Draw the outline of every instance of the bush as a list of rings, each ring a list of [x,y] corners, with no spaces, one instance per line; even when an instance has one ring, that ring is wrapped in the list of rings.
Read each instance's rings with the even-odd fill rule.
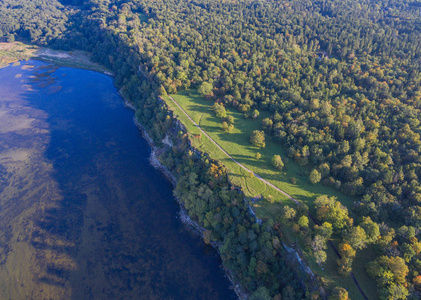
[[[272,164],[276,169],[281,170],[284,168],[284,164],[281,157],[279,156],[281,155],[274,155],[272,158]]]
[[[316,183],[320,182],[321,178],[321,174],[315,169],[313,169],[313,170],[310,174],[309,178],[312,184],[316,184]]]
[[[332,292],[331,296],[327,299],[332,300],[345,300],[349,299],[348,292],[343,288],[339,287],[335,287]]]
[[[208,96],[212,95],[213,85],[211,83],[207,82],[203,82],[200,86],[198,90],[198,91],[201,95]]]
[[[6,41],[9,43],[11,43],[15,42],[15,36],[13,34],[9,34],[7,37]]]
[[[218,118],[226,118],[227,116],[226,110],[224,106],[223,105],[216,102],[215,102],[212,108]]]
[[[251,135],[250,138],[250,143],[255,146],[260,147],[265,147],[265,136],[263,131],[255,130],[254,130]]]

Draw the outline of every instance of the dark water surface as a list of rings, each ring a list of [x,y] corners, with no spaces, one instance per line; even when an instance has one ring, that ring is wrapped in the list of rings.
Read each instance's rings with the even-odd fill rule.
[[[110,77],[91,71],[53,66],[37,61],[27,61],[18,66],[10,66],[0,70],[0,299],[236,299],[220,266],[220,261],[216,252],[187,230],[178,218],[178,206],[173,197],[171,184],[149,164],[150,149],[133,123],[133,112],[125,108]]]

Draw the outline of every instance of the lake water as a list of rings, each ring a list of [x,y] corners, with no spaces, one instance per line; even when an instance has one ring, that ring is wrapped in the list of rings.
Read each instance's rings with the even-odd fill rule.
[[[156,170],[149,164],[150,149],[133,123],[133,112],[125,108],[110,77],[91,71],[53,66],[39,61],[27,61],[0,70],[0,299],[236,299],[225,276],[217,253],[199,238],[188,231],[178,218],[178,206],[172,194],[172,185]]]

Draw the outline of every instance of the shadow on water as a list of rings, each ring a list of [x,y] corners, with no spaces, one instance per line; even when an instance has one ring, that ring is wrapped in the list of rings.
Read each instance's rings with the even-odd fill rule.
[[[220,259],[215,251],[185,229],[177,218],[178,206],[172,194],[172,187],[161,174],[149,164],[150,149],[132,122],[133,112],[125,110],[110,77],[95,72],[66,68],[48,67],[45,63],[30,61],[36,67],[27,78],[33,91],[27,91],[22,94],[33,108],[46,111],[49,134],[49,140],[45,155],[46,160],[52,164],[51,176],[55,184],[51,184],[45,192],[57,191],[46,201],[42,202],[32,215],[33,224],[28,241],[33,248],[39,270],[35,276],[38,288],[49,292],[52,298],[97,299],[235,299],[234,294],[220,266]]]

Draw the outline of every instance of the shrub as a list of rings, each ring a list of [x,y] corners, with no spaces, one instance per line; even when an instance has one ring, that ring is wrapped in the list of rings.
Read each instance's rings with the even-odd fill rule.
[[[251,135],[250,138],[250,143],[255,146],[260,147],[265,147],[265,136],[263,131],[255,130],[254,130]]]
[[[280,155],[274,155],[272,158],[272,164],[276,169],[281,170],[284,168],[284,164]]]

